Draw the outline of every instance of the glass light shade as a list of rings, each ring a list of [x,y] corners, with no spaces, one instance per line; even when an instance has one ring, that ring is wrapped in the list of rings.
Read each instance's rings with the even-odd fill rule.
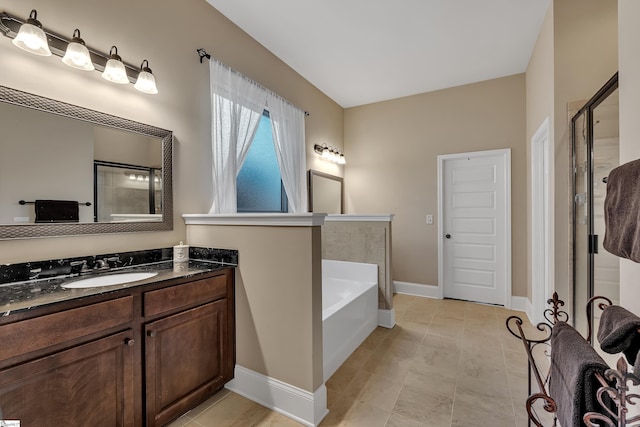
[[[86,46],[78,42],[71,42],[67,47],[66,53],[62,59],[62,62],[71,67],[77,69],[90,71],[95,69],[93,64],[91,60],[90,54]]]
[[[141,71],[138,76],[137,80],[134,86],[136,89],[144,93],[151,94],[157,94],[158,92],[155,82],[155,79],[152,73],[147,71]]]
[[[342,165],[346,164],[346,159],[344,155],[345,154],[340,154],[339,158],[338,159],[338,164],[342,164]]]
[[[14,45],[28,52],[42,56],[51,56],[52,54],[49,48],[46,35],[42,29],[36,25],[30,23],[31,19],[29,19],[26,23],[22,24],[16,37],[11,41]]]
[[[114,83],[123,84],[128,84],[129,82],[124,65],[120,59],[110,58],[107,62],[104,70],[102,74],[103,78]]]
[[[330,151],[328,147],[324,147],[322,151],[322,158],[326,159],[330,159],[331,155]]]

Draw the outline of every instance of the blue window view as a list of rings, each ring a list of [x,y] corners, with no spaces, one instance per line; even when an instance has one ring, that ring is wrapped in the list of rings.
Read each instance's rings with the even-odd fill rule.
[[[247,156],[237,177],[237,212],[287,212],[287,199],[282,185],[281,176],[275,153],[269,116],[266,112],[261,118],[254,140],[249,149]]]

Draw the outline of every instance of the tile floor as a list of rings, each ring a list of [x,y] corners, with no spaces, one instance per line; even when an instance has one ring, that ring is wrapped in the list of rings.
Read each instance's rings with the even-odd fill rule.
[[[526,314],[497,307],[452,300],[437,300],[397,294],[393,299],[397,324],[393,329],[377,328],[335,374],[327,381],[329,413],[320,426],[407,427],[419,426],[448,427],[458,426],[509,427],[527,425],[524,403],[527,396],[526,356],[521,343],[506,331],[505,319],[514,313],[526,320]],[[169,427],[268,426],[299,426],[296,422],[229,391],[224,390],[173,423]]]

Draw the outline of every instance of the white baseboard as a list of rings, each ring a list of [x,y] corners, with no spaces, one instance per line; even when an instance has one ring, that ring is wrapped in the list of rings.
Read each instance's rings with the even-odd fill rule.
[[[398,281],[394,281],[394,293],[431,298],[439,298],[438,293],[438,286],[418,284]],[[517,296],[511,296],[511,310],[522,311],[526,313],[530,321],[533,323],[532,316],[533,308],[532,310],[532,305],[528,298]]]
[[[439,293],[438,286],[420,284],[405,282],[398,281],[394,281],[394,292],[397,293],[430,298],[440,298]]]
[[[533,318],[533,311],[532,304],[527,297],[515,296],[511,296],[511,310],[521,311],[526,313],[529,320],[532,324],[535,324]]]
[[[224,386],[228,389],[304,425],[311,427],[317,426],[328,413],[327,404],[327,391],[324,384],[313,393],[307,391],[240,366],[235,365],[235,378]]]
[[[393,308],[389,310],[378,309],[378,326],[379,326],[391,329],[395,326],[395,311]]]

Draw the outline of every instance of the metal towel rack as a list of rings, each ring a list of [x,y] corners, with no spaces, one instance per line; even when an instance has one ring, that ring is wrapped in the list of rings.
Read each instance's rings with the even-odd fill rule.
[[[20,205],[31,204],[35,204],[35,201],[30,201],[20,200],[19,203]],[[78,202],[77,201],[78,205],[85,206],[90,206],[93,204],[90,202]]]

